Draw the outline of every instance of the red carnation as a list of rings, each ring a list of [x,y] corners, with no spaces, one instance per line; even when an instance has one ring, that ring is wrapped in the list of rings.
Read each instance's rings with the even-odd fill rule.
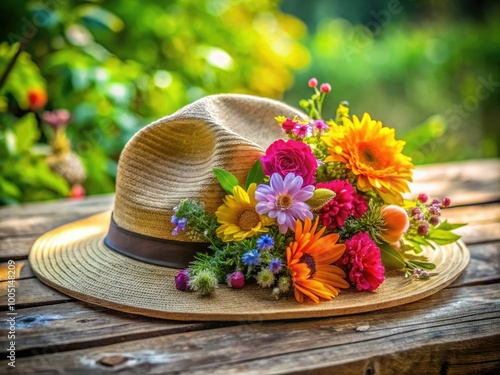
[[[380,250],[375,243],[370,238],[368,234],[364,232],[360,232],[350,239],[345,241],[346,249],[341,259],[335,264],[344,269],[348,275],[350,282],[355,285],[358,291],[366,290],[371,291],[375,290],[384,280],[384,275],[385,269],[382,263],[381,258]]]
[[[316,187],[319,188],[325,188],[333,191],[337,194],[335,197],[322,207],[319,213],[320,220],[323,225],[333,229],[343,226],[346,219],[354,213],[355,209],[353,204],[355,192],[351,184],[346,180],[335,180],[327,183],[318,183]]]

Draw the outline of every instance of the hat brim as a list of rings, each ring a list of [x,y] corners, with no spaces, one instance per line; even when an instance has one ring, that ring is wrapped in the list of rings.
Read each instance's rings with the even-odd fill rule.
[[[436,264],[436,275],[427,280],[404,279],[400,271],[387,271],[385,282],[374,292],[359,292],[345,289],[333,300],[317,304],[311,303],[298,303],[293,296],[276,300],[271,295],[271,290],[252,285],[246,286],[242,289],[233,289],[221,284],[213,295],[205,297],[193,292],[178,291],[175,287],[174,278],[178,270],[154,265],[135,260],[120,254],[106,247],[103,241],[109,227],[111,212],[105,212],[63,226],[46,233],[35,242],[29,256],[31,266],[36,275],[46,284],[72,297],[90,303],[125,312],[158,318],[187,321],[225,321],[270,320],[323,317],[360,313],[392,307],[416,301],[437,292],[455,280],[465,268],[470,258],[469,250],[461,241],[434,249],[426,249],[424,255]]]

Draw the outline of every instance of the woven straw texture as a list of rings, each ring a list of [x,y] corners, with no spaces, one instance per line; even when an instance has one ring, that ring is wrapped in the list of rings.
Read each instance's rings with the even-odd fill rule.
[[[221,168],[234,174],[243,184],[249,171],[256,160],[273,141],[283,135],[275,119],[279,115],[304,117],[298,110],[277,101],[246,95],[225,94],[205,97],[183,108],[174,114],[163,118],[142,129],[128,143],[120,156],[117,177],[114,219],[119,226],[133,232],[153,237],[181,241],[192,241],[183,234],[174,237],[170,234],[174,226],[169,223],[173,213],[172,209],[183,199],[188,198],[203,202],[207,212],[215,212],[222,201],[224,193],[213,173],[212,168]]]
[[[270,289],[250,286],[237,290],[221,285],[212,296],[203,297],[196,293],[182,292],[175,289],[174,282],[175,270],[133,260],[108,249],[103,243],[109,224],[110,216],[109,212],[75,222],[46,233],[35,242],[29,257],[30,263],[36,275],[45,283],[75,298],[91,303],[126,312],[167,319],[198,321],[224,321],[269,320],[320,317],[359,313],[401,305],[426,297],[445,287],[458,277],[468,263],[470,256],[468,249],[460,242],[433,250],[429,248],[424,254],[437,265],[437,276],[425,281],[406,279],[397,271],[389,272],[384,283],[374,293],[364,292],[342,291],[335,300],[318,304],[307,303],[299,304],[293,297],[277,300],[271,297]]]

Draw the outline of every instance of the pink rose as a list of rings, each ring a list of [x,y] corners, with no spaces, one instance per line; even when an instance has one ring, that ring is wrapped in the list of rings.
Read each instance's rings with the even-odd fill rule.
[[[318,163],[311,150],[307,144],[298,141],[292,140],[285,141],[280,139],[274,142],[267,148],[266,153],[261,159],[263,165],[264,173],[270,177],[273,173],[279,173],[283,179],[288,173],[292,173],[303,178],[303,186],[314,184],[314,176]]]

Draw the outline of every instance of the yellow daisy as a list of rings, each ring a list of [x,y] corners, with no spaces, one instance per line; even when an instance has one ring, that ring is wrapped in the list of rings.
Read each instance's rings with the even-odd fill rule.
[[[255,209],[257,202],[255,198],[255,192],[257,185],[253,182],[246,191],[240,186],[233,187],[233,195],[227,195],[224,199],[224,204],[219,207],[215,213],[218,221],[221,225],[217,228],[216,232],[217,236],[225,242],[234,241],[241,241],[258,233],[268,232],[267,226],[272,224],[273,220],[263,215],[259,215]]]
[[[395,132],[393,128],[384,127],[380,121],[373,120],[366,112],[360,121],[357,116],[353,116],[352,121],[348,118],[343,118],[343,126],[332,125],[329,132],[321,138],[329,148],[329,155],[325,160],[343,162],[357,176],[357,188],[362,191],[374,190],[388,203],[403,204],[402,193],[410,191],[407,182],[412,180],[412,170],[415,168],[409,157],[405,156],[402,152],[405,142],[395,139]]]

